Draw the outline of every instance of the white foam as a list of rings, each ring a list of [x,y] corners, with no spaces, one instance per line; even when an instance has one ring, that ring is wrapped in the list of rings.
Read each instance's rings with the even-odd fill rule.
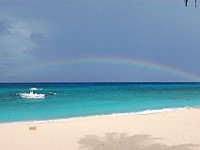
[[[134,113],[135,114],[141,115],[150,114],[160,113],[172,111],[180,109],[184,109],[182,108],[165,108],[163,109],[159,109],[155,110],[157,109],[153,110],[147,110]]]
[[[181,107],[179,108],[169,108],[157,109],[147,110],[135,112],[121,113],[114,113],[106,115],[94,115],[97,116],[122,116],[137,115],[146,115],[151,114],[162,113],[174,111],[178,110],[182,110],[187,109],[194,108],[196,107]],[[94,117],[92,116],[87,116],[90,117]],[[83,118],[85,118],[84,116]]]
[[[189,109],[193,107],[183,107],[181,108],[167,108],[151,110],[146,110],[137,112],[123,113],[116,113],[105,115],[101,114],[103,115],[99,115],[83,116],[79,117],[63,118],[54,119],[44,120],[39,120],[23,121],[10,122],[0,123],[1,124],[37,124],[50,123],[66,121],[75,120],[83,119],[88,118],[96,117],[111,116],[121,116],[138,115],[144,115],[160,113],[169,112],[179,110]]]

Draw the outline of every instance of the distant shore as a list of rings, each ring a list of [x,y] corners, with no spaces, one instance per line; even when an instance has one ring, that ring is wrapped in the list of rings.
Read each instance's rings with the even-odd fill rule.
[[[57,149],[62,150],[123,150],[133,149],[158,150],[200,150],[200,108],[190,108],[188,109],[180,109],[172,111],[160,113],[137,115],[139,114],[119,115],[113,115],[97,116],[73,119],[54,120],[47,122],[10,123],[0,124],[0,150],[38,150],[42,149],[53,150]]]

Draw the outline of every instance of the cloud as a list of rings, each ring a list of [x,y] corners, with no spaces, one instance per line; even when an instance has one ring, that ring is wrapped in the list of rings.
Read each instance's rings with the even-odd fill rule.
[[[9,29],[8,27],[8,32],[11,34],[20,36],[30,38],[32,33],[32,31],[31,27],[27,24],[23,22],[17,22],[13,24],[12,23]]]
[[[38,44],[35,39],[36,37],[39,38],[45,38],[46,36],[46,29],[45,29],[43,24],[35,21],[26,21],[18,19],[7,17],[8,18],[2,17],[0,16],[0,64],[4,58],[4,62],[7,59],[10,63],[15,62],[20,62],[31,58],[31,51],[37,48]],[[36,36],[39,35],[41,36]]]
[[[33,51],[37,48],[39,47],[40,40],[43,39],[47,38],[47,29],[45,28],[45,24],[36,20],[31,19],[33,20],[24,19],[10,15],[13,17],[9,17],[11,16],[6,14],[5,13],[0,15],[0,78],[6,78],[7,75],[12,74],[12,72],[18,69],[29,66],[31,63],[35,62],[33,55]]]

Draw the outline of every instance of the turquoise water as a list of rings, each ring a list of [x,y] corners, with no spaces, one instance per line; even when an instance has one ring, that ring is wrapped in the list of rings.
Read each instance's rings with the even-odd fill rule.
[[[0,122],[30,121],[31,120],[45,120],[62,118],[81,117],[83,116],[100,115],[118,113],[127,113],[138,112],[148,110],[154,110],[167,108],[200,107],[200,83],[32,83],[28,84],[0,84]],[[45,99],[29,99],[21,98],[18,93],[29,92],[29,88],[34,88],[41,89],[36,92],[46,94]]]

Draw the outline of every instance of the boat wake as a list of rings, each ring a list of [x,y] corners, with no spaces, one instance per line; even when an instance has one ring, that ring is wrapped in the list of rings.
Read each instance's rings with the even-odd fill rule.
[[[48,93],[51,95],[58,95],[60,93],[50,92]]]

